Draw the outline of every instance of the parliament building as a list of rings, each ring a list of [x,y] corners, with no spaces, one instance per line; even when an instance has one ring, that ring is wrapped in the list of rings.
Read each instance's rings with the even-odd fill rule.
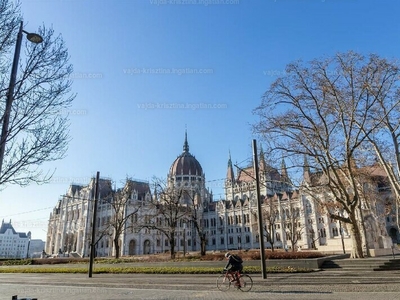
[[[187,187],[196,191],[197,216],[205,234],[207,251],[246,250],[260,248],[260,241],[257,212],[257,187],[253,165],[243,168],[234,168],[230,156],[227,163],[227,173],[224,185],[224,199],[215,200],[206,185],[205,174],[199,161],[190,151],[186,133],[182,152],[172,163],[167,176],[168,185],[179,187]],[[348,227],[322,213],[311,198],[302,192],[302,188],[293,188],[283,159],[279,170],[267,164],[262,149],[258,154],[259,192],[262,209],[264,234],[262,238],[265,248],[307,250],[315,249],[332,253],[349,253],[353,245]],[[86,185],[70,185],[67,191],[58,201],[49,217],[46,245],[46,253],[53,255],[73,254],[82,257],[89,255],[91,240],[95,188],[96,182],[94,178]],[[140,255],[166,252],[170,250],[169,240],[160,230],[144,227],[139,228],[131,225],[148,216],[150,207],[147,203],[155,200],[149,182],[137,180],[127,180],[126,185],[130,187],[129,210],[138,210],[132,217],[132,224],[127,223],[119,238],[120,256]],[[391,245],[391,241],[397,242],[399,233],[394,212],[386,216],[379,214],[380,208],[378,202],[375,207],[364,208],[368,221],[368,239],[366,247],[372,250],[372,255],[383,255]],[[200,251],[200,239],[196,228],[190,223],[179,222],[176,229],[175,251],[183,252]],[[114,191],[110,179],[100,179],[98,183],[99,197],[96,213],[96,228],[100,228],[112,218],[113,211],[109,203],[101,200]],[[115,256],[112,232],[99,238],[95,246],[97,257]],[[310,177],[310,171],[304,167],[304,180]],[[189,202],[181,205],[191,206]]]

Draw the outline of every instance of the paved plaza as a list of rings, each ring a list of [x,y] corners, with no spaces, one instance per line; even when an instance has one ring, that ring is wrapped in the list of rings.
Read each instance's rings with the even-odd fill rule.
[[[217,290],[215,282],[217,275],[191,275],[183,274],[179,275],[137,274],[94,274],[90,279],[87,274],[0,274],[0,299],[10,300],[13,295],[18,295],[18,299],[25,297],[31,297],[40,300],[70,300],[83,299],[87,300],[158,299],[172,300],[195,299],[273,299],[277,300],[281,299],[334,300],[350,299],[355,300],[398,300],[400,296],[400,271],[347,271],[343,270],[335,271],[329,270],[310,273],[288,274],[268,274],[268,278],[264,280],[259,274],[252,275],[254,282],[253,290],[246,293],[231,288],[227,293]]]

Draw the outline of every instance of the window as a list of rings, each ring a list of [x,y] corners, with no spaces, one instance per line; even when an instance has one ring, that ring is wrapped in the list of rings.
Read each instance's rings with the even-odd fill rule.
[[[332,232],[333,236],[338,236],[339,234],[338,233],[338,229],[336,228],[332,228]]]

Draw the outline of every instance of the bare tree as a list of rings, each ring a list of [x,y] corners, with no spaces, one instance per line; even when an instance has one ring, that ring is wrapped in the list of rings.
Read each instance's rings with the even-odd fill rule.
[[[128,179],[125,184],[124,188],[113,191],[107,196],[102,199],[102,204],[108,206],[107,213],[97,234],[97,243],[104,237],[111,238],[113,243],[114,253],[115,258],[118,259],[121,253],[121,236],[128,225],[134,225],[130,223],[133,216],[137,215],[142,205],[142,199],[139,201],[132,199],[132,192],[138,184],[147,184],[145,183],[138,183]]]
[[[271,246],[271,250],[274,251],[274,247],[276,235],[276,232],[275,228],[279,217],[279,211],[277,203],[277,196],[276,194],[272,197],[267,197],[264,201],[264,205],[262,211],[262,218],[266,224],[263,226],[264,230],[264,235],[266,238],[267,242],[269,242]]]
[[[183,194],[185,199],[190,199],[190,206],[188,210],[189,216],[187,222],[190,226],[193,226],[196,231],[200,241],[200,255],[202,256],[206,255],[207,237],[207,228],[204,223],[203,214],[204,210],[209,207],[204,208],[201,198],[200,191],[197,190],[185,189]]]
[[[378,99],[377,104],[371,112],[368,122],[364,124],[360,123],[360,128],[365,132],[369,132],[367,139],[380,164],[384,168],[396,199],[397,207],[400,203],[400,84],[400,67],[398,63],[385,60],[378,57],[374,57],[379,67],[375,69],[376,77],[384,77],[385,83],[380,88],[380,90],[376,90],[376,87],[371,87],[371,93],[375,93]]]
[[[17,31],[19,26],[21,17],[20,4],[21,3],[7,0],[0,0],[0,53],[7,53],[13,50],[13,46],[15,42],[13,38]],[[9,64],[2,60],[0,62],[1,73],[7,73],[8,75]],[[1,86],[3,87],[7,86],[8,81],[6,82],[1,82]],[[1,77],[2,81],[5,78]]]
[[[300,200],[297,191],[295,194],[289,193],[285,193],[283,196],[284,199],[287,200],[287,204],[284,209],[282,218],[284,221],[286,237],[286,241],[290,241],[292,252],[296,251],[297,247],[296,246],[302,235],[305,228],[305,225],[301,223],[301,206],[297,202]]]
[[[307,156],[311,169],[305,186],[316,201],[322,200],[317,195],[327,194],[346,212],[346,216],[333,214],[329,216],[351,225],[353,248],[352,257],[363,257],[362,239],[363,231],[358,221],[362,220],[360,182],[357,178],[359,168],[372,161],[373,155],[365,150],[365,143],[376,128],[377,124],[365,127],[380,99],[386,95],[384,91],[389,91],[387,66],[373,55],[367,58],[353,52],[338,54],[330,58],[312,61],[307,67],[301,62],[289,64],[285,76],[275,81],[264,95],[261,105],[254,111],[261,119],[254,127],[255,131],[263,135],[269,146],[271,151],[277,151],[291,157],[298,167],[302,166],[302,157]]]
[[[43,163],[60,159],[64,157],[69,140],[69,131],[68,110],[75,96],[71,91],[71,82],[70,78],[73,70],[65,43],[60,35],[56,35],[53,29],[43,26],[36,31],[44,40],[39,44],[34,44],[26,41],[20,65],[12,95],[12,105],[10,110],[6,109],[5,103],[1,100],[0,107],[0,120],[2,135],[1,147],[4,151],[0,176],[0,185],[7,183],[22,185],[27,185],[33,182],[40,183],[46,182],[52,177],[52,172],[45,172],[40,168]],[[0,0],[0,99],[6,99],[9,92],[10,72],[12,65],[8,58],[12,56],[17,36],[18,26],[22,18],[19,3],[7,0]]]
[[[154,192],[151,202],[153,214],[148,216],[148,221],[142,223],[141,227],[158,230],[163,233],[168,240],[170,248],[170,255],[171,259],[174,259],[176,255],[176,248],[175,250],[178,228],[182,222],[187,222],[191,220],[191,216],[190,199],[186,199],[187,194],[184,188],[175,186],[167,185],[165,181],[157,178],[154,178]]]

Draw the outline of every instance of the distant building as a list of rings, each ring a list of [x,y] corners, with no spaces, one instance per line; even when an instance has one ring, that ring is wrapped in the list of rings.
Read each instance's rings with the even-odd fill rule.
[[[29,258],[34,258],[41,257],[43,252],[45,249],[45,243],[43,240],[37,239],[31,239],[29,244],[28,255]]]
[[[3,219],[0,229],[0,258],[26,258],[28,254],[29,244],[31,235],[29,231],[28,234],[16,232],[11,223],[11,219],[7,224]]]

